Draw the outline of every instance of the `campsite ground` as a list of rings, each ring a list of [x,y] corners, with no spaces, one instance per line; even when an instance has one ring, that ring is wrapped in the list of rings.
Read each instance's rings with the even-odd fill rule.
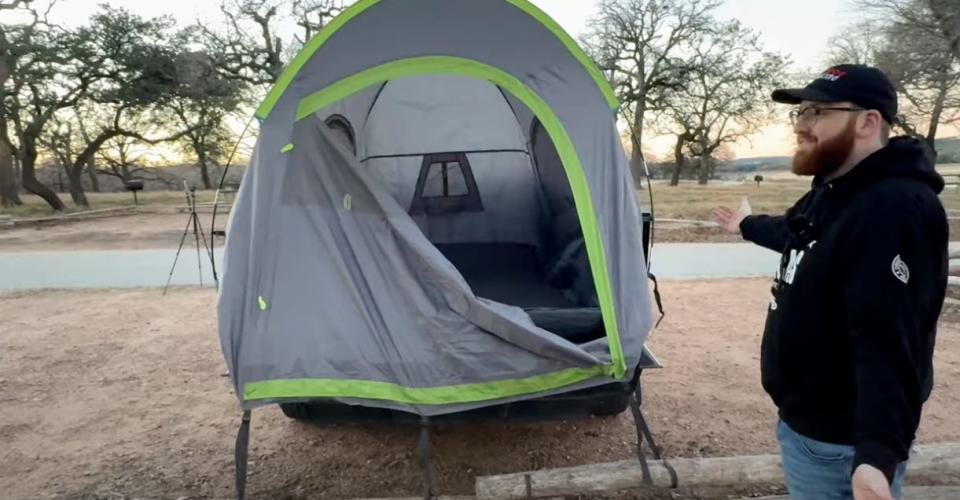
[[[156,289],[0,292],[0,498],[228,498],[232,496],[232,449],[239,412],[226,376],[216,334],[215,292],[210,289],[180,288],[162,298]],[[670,456],[722,456],[773,452],[774,410],[759,386],[758,350],[768,285],[767,280],[729,280],[661,283],[669,315],[649,343],[666,368],[643,374],[644,406],[653,429]],[[420,494],[420,484],[415,452],[417,429],[382,427],[321,427],[290,421],[273,407],[255,411],[252,436],[250,488],[254,498],[332,498]],[[469,493],[475,476],[629,458],[632,454],[633,424],[631,416],[539,425],[495,425],[438,428],[433,436],[439,484],[443,493]],[[141,210],[128,215],[76,220],[36,221],[0,231],[0,252],[162,248],[174,248],[187,220],[180,193],[145,193]],[[743,195],[749,195],[756,211],[782,211],[808,187],[805,181],[772,178],[762,184],[718,183],[707,186],[654,184],[658,219],[705,220],[715,204],[735,205]],[[946,313],[937,348],[937,386],[920,429],[920,443],[960,442],[960,328],[958,313]],[[661,222],[657,241],[736,241],[714,228],[683,222]],[[93,209],[125,206],[130,195],[92,195]],[[47,216],[39,201],[27,196],[28,206],[6,214],[18,218]],[[662,492],[637,498],[726,498],[701,491],[684,491],[681,497]],[[948,208],[960,209],[960,194],[954,186],[941,196]],[[200,201],[212,201],[212,193],[200,192]],[[771,489],[758,489],[733,493],[768,493]],[[208,206],[200,221],[209,224]]]
[[[4,498],[229,498],[233,493],[233,442],[240,414],[227,378],[215,331],[215,293],[212,289],[180,288],[163,297],[156,289],[54,291],[0,294],[0,457],[0,490]],[[768,280],[728,280],[704,282],[663,282],[668,315],[649,343],[666,368],[643,374],[644,407],[652,428],[670,456],[723,456],[774,452],[774,410],[759,385],[758,349],[768,287]],[[339,498],[420,494],[420,484],[415,452],[417,429],[369,426],[322,427],[288,420],[275,406],[254,411],[249,486],[253,498]],[[633,452],[633,423],[628,413],[614,418],[534,425],[441,426],[433,435],[438,481],[443,494],[470,493],[475,476],[629,458]],[[960,442],[960,325],[943,323],[935,357],[938,381],[920,429],[919,443]],[[676,496],[666,492],[630,498],[728,498],[729,492],[682,491]],[[771,493],[770,487],[737,493]],[[960,478],[943,478],[957,484]]]

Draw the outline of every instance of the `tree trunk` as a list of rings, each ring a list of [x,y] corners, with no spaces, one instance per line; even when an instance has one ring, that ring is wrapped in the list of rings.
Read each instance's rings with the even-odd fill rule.
[[[13,156],[8,144],[4,141],[0,139],[0,206],[7,207],[14,207],[22,204],[18,194],[16,179],[13,163]]]
[[[700,163],[698,183],[700,185],[707,185],[709,180],[711,176],[711,156],[708,152],[700,156]]]
[[[25,141],[21,146],[21,156],[22,182],[24,189],[43,198],[55,211],[60,211],[64,210],[65,206],[56,193],[42,183],[36,178],[35,165],[37,153],[35,144],[29,141]]]
[[[942,116],[948,91],[946,87],[941,87],[930,118],[930,124],[927,132],[923,139],[935,155],[937,154],[936,145],[936,136],[940,120]]]
[[[674,151],[675,161],[675,167],[671,179],[670,186],[678,186],[679,184],[681,173],[685,164],[685,158],[683,154],[683,147],[685,143],[684,137],[682,135],[678,135]]]
[[[12,147],[7,141],[8,135],[8,123],[6,115],[0,115],[0,206],[6,207],[21,206],[22,202],[19,197],[16,180],[18,176],[15,168]],[[0,57],[0,90],[4,87],[10,75],[10,71],[6,57]]]
[[[632,154],[631,152],[630,166],[635,185],[639,185],[642,179],[645,175],[641,146],[643,129],[643,117],[645,110],[641,104],[638,104],[637,110],[634,117],[634,122],[631,132]]]
[[[82,185],[82,176],[84,168],[86,167],[91,177],[91,184],[94,189],[98,190],[97,183],[95,177],[95,170],[93,166],[95,155],[106,141],[113,137],[117,136],[120,132],[116,129],[103,132],[90,142],[76,158],[68,169],[71,183],[71,194],[77,204],[85,207],[89,207]]]
[[[208,170],[207,161],[207,157],[205,153],[198,153],[198,161],[202,179],[204,189],[208,190],[212,189],[212,186]]]
[[[677,160],[677,162],[671,177],[670,186],[678,186],[680,181],[682,171],[685,165],[685,158],[681,155]]]
[[[18,189],[22,186],[21,178],[22,180],[22,173],[21,162],[19,156],[13,153],[13,165],[15,177],[14,178],[15,183]]]
[[[98,193],[100,192],[100,188],[94,158],[90,158],[87,163],[87,171],[91,184],[91,188],[93,192]]]
[[[88,208],[89,206],[82,184],[82,172],[75,169],[71,169],[67,168],[67,173],[70,195],[76,206]]]

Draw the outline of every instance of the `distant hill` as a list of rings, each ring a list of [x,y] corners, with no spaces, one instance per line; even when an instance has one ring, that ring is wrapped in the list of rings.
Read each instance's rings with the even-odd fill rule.
[[[791,157],[787,156],[772,156],[768,157],[758,157],[738,159],[719,163],[716,169],[719,172],[737,172],[776,171],[789,169],[791,162]]]
[[[937,163],[960,163],[960,137],[950,137],[952,138],[938,139],[936,142],[936,147],[938,151]]]
[[[788,170],[791,163],[791,156],[773,156],[769,157],[759,157],[738,159],[726,162],[718,163],[717,172],[734,172],[775,171]],[[938,152],[937,163],[960,163],[960,136],[941,139],[936,140],[936,148]]]

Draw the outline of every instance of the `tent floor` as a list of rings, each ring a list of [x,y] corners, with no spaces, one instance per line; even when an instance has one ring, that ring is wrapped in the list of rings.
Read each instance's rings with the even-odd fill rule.
[[[441,252],[462,274],[477,296],[526,309],[536,325],[575,343],[585,343],[605,336],[600,310],[596,307],[579,307],[564,294],[563,290],[550,286],[542,273],[543,266],[533,246],[521,244],[483,243],[441,244],[436,245]]]
[[[548,285],[542,271],[544,266],[537,255],[535,247],[529,245],[505,243],[459,243],[435,245],[441,252],[462,274],[477,296],[520,307],[576,308],[576,304],[563,294],[563,290]]]

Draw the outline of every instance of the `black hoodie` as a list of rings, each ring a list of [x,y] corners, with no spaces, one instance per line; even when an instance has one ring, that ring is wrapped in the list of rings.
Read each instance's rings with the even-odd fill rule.
[[[819,441],[856,446],[854,469],[864,463],[880,468],[891,482],[898,464],[906,459],[933,383],[932,359],[937,323],[945,294],[948,266],[948,229],[945,211],[937,195],[945,186],[921,143],[909,138],[895,138],[885,147],[866,158],[847,174],[829,182],[815,178],[812,189],[782,216],[749,216],[739,226],[745,239],[782,253],[781,267],[774,284],[761,348],[762,384],[779,408],[780,418],[798,433]]]

